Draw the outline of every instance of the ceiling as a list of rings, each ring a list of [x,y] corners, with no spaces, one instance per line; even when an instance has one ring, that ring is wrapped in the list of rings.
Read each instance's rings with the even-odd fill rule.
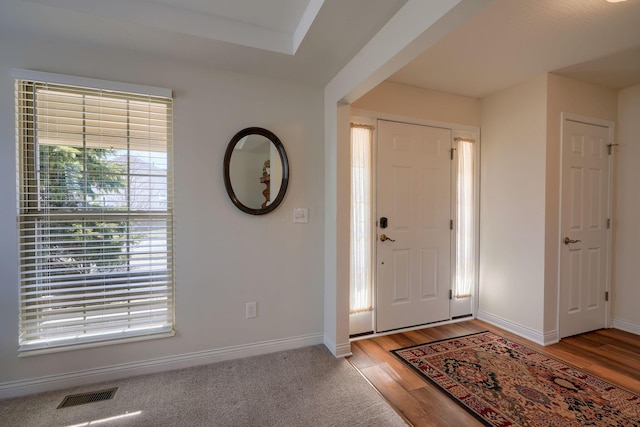
[[[117,50],[126,54],[197,64],[201,66],[286,80],[324,87],[406,2],[405,0],[119,0],[0,0],[0,38],[7,37],[23,40],[36,40],[108,51]],[[298,28],[307,30],[294,54],[282,47],[282,43],[294,40],[294,33]],[[300,22],[307,12],[317,12],[312,24],[307,28]]]
[[[294,54],[305,36],[323,3],[323,0],[273,0],[258,2],[251,0],[218,1],[194,0],[160,0],[130,1],[112,0],[107,2],[98,0],[25,0],[34,3],[52,6],[106,18],[110,18],[148,27],[180,33],[211,40],[215,40],[287,54]]]
[[[192,63],[207,67],[294,81],[323,88],[407,1],[425,0],[62,0],[0,0],[0,38],[16,38],[108,50],[117,49],[125,53]],[[551,72],[617,89],[640,84],[640,0],[631,0],[621,3],[608,3],[602,0],[493,0],[488,5],[411,62],[390,76],[390,81],[474,97],[481,97],[532,78],[541,73]]]
[[[640,83],[640,0],[631,0],[620,3],[609,3],[603,0],[494,0],[460,27],[446,36],[437,44],[390,77],[390,81],[475,97],[482,97],[546,72],[554,72],[569,77],[618,89]]]

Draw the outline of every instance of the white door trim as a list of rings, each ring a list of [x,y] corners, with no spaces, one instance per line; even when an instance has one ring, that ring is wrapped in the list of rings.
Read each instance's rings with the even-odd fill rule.
[[[368,110],[351,108],[350,113],[351,119],[370,120],[374,122],[378,120],[383,120],[448,129],[452,131],[453,138],[461,137],[474,139],[478,145],[476,152],[476,162],[477,166],[475,179],[476,187],[476,223],[477,223],[475,240],[476,242],[476,262],[478,267],[476,273],[476,279],[472,297],[470,302],[472,318],[477,318],[479,302],[479,277],[480,237],[479,233],[480,229],[480,186],[481,154],[481,131],[480,127],[449,122],[444,122],[392,114]],[[460,304],[452,303],[452,316],[456,317],[460,310],[459,305],[466,305],[467,300],[465,299]],[[377,165],[377,130],[374,136],[373,165]],[[373,173],[372,185],[377,189],[377,174]],[[376,191],[374,191],[372,203],[377,206]],[[469,316],[458,320],[454,318],[453,322],[458,321],[468,320]],[[378,219],[374,217],[374,223]],[[374,303],[374,313],[376,308]],[[441,324],[447,324],[446,321]]]
[[[479,141],[480,133],[480,128],[476,126],[465,125],[454,123],[429,120],[380,112],[360,109],[351,109],[351,117],[365,117],[376,120],[382,120],[399,122],[409,124],[421,125],[439,128],[451,129],[454,132],[464,132],[465,134],[472,133],[475,139]]]
[[[563,231],[562,228],[562,218],[563,182],[562,178],[564,137],[565,125],[566,121],[576,122],[608,128],[609,144],[615,144],[615,123],[611,121],[571,113],[563,112],[561,114],[560,145],[559,149],[560,153],[559,172],[559,209],[558,224],[557,247],[558,264],[557,279],[557,316],[556,329],[560,335],[561,299],[561,259]],[[606,292],[609,292],[609,300],[605,304],[605,328],[611,327],[611,315],[610,311],[611,295],[611,265],[612,255],[613,217],[613,191],[614,157],[615,149],[609,157],[608,187],[607,216],[611,220],[611,224],[608,230],[606,248],[607,252],[606,257],[606,275],[605,286]]]
[[[475,285],[471,296],[467,298],[459,299],[454,298],[450,300],[451,316],[453,320],[461,318],[468,319],[469,307],[470,306],[472,318],[477,318],[478,307],[480,260],[480,188],[481,154],[480,129],[471,127],[467,128],[459,126],[456,128],[452,128],[452,136],[456,150],[454,154],[456,158],[455,163],[456,167],[458,163],[458,148],[455,142],[457,138],[466,138],[474,140],[476,145],[474,152],[474,163],[476,166],[474,173],[474,191],[475,195],[474,214],[475,228],[474,232],[476,272],[475,273]],[[452,212],[455,212],[457,193],[455,189],[458,183],[456,170],[452,169]],[[455,255],[457,250],[455,232],[452,236],[452,276],[455,272]]]

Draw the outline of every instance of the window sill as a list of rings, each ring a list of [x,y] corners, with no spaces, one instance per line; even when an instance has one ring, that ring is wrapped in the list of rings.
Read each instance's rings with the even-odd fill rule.
[[[99,340],[92,341],[84,340],[85,341],[75,340],[73,343],[68,341],[54,345],[39,345],[38,347],[26,345],[22,346],[18,349],[18,357],[28,357],[54,353],[91,348],[150,340],[155,339],[166,338],[175,336],[175,330],[164,330],[156,333],[149,334],[149,333],[139,335],[122,337],[107,338],[103,338]]]

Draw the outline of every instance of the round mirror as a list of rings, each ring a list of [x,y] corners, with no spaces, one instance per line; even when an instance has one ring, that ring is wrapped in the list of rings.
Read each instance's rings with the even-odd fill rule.
[[[284,147],[276,135],[268,130],[257,127],[251,127],[242,130],[235,135],[228,144],[224,159],[224,178],[226,190],[234,204],[244,212],[255,215],[265,214],[272,211],[282,202],[287,188],[289,175],[289,165]]]

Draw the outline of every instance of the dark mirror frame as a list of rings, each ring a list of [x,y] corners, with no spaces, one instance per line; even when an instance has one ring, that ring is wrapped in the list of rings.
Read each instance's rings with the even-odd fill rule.
[[[250,127],[242,130],[235,134],[228,144],[224,158],[224,181],[226,190],[233,203],[241,210],[249,214],[256,215],[262,215],[270,212],[277,208],[284,198],[287,189],[289,177],[289,165],[286,153],[283,145],[277,136],[269,130],[258,127]],[[240,201],[234,192],[230,177],[230,169],[231,157],[234,151],[236,144],[246,136],[256,134],[266,137],[275,147],[280,157],[282,165],[282,180],[279,191],[275,198],[272,200],[270,204],[263,208],[252,208],[245,205]]]

